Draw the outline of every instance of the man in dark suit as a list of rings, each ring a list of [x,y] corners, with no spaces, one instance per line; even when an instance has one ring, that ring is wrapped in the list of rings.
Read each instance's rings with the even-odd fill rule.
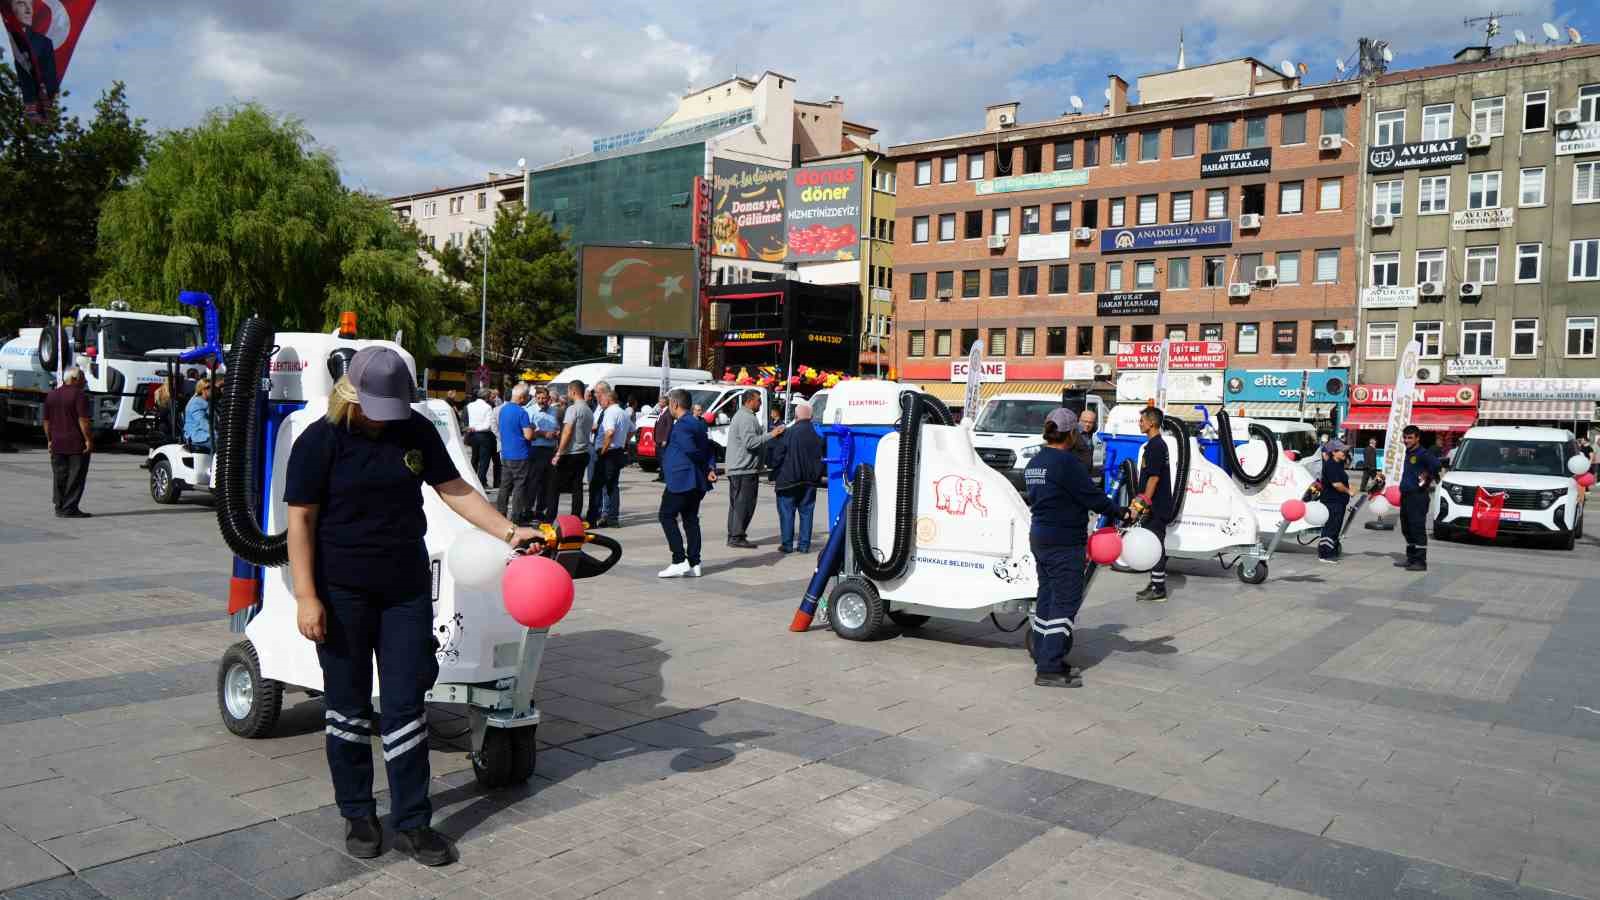
[[[659,518],[672,554],[672,564],[658,573],[658,577],[697,577],[701,575],[701,551],[702,541],[699,517],[700,502],[716,480],[715,462],[705,422],[690,414],[691,398],[687,391],[679,389],[669,393],[669,414],[674,420],[669,441],[661,453],[660,464],[665,486],[659,510]]]
[[[808,553],[810,549],[817,484],[824,474],[825,441],[815,430],[812,420],[812,407],[802,400],[795,405],[795,421],[779,438],[769,443],[768,464],[773,476],[780,528],[780,553]]]
[[[42,120],[46,111],[52,108],[59,91],[54,44],[46,35],[33,30],[35,0],[6,0],[11,16],[7,24],[12,41],[16,70],[24,102],[31,118]]]

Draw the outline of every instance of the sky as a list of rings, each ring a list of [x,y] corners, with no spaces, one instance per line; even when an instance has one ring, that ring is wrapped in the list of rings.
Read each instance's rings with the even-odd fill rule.
[[[385,196],[480,180],[490,171],[513,172],[520,157],[534,167],[589,148],[595,138],[656,125],[688,89],[770,69],[795,78],[800,99],[844,98],[846,118],[878,128],[884,146],[981,128],[985,105],[1020,99],[1022,122],[1060,116],[1074,93],[1098,110],[1109,72],[1128,78],[1173,67],[1181,28],[1189,65],[1247,55],[1306,63],[1309,84],[1336,79],[1335,58],[1350,58],[1361,35],[1390,41],[1398,68],[1445,62],[1459,48],[1483,39],[1461,22],[1491,9],[1476,0],[1085,0],[1081,2],[906,0],[739,5],[712,0],[616,0],[595,4],[414,0],[101,0],[89,20],[65,79],[69,109],[83,114],[114,79],[126,82],[131,109],[156,129],[188,127],[213,108],[251,99],[300,121],[337,159],[347,184]],[[1541,22],[1577,26],[1587,39],[1600,40],[1600,5],[1590,0],[1523,0],[1503,22],[1502,44],[1517,27],[1543,42]]]

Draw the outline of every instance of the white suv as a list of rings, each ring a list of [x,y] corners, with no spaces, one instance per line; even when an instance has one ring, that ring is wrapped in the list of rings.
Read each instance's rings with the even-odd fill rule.
[[[1578,452],[1572,432],[1554,428],[1507,426],[1470,428],[1454,452],[1453,465],[1443,476],[1434,498],[1433,535],[1442,540],[1467,534],[1479,486],[1494,494],[1506,493],[1498,530],[1501,535],[1544,537],[1552,539],[1565,549],[1572,549],[1583,528],[1582,490],[1568,471],[1568,460]]]
[[[1023,473],[1032,458],[1043,448],[1042,433],[1044,421],[1051,411],[1062,406],[1061,393],[1022,393],[993,396],[978,409],[972,441],[979,457],[992,468],[1004,474],[1020,492],[1024,491]],[[1103,401],[1096,395],[1087,395],[1086,404],[1096,412],[1101,426],[1106,422],[1106,413]],[[1094,458],[1097,466],[1103,463],[1104,445],[1096,441]]]

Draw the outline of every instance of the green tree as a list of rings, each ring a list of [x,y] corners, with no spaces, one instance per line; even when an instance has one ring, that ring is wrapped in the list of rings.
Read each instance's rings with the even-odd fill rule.
[[[343,187],[334,160],[297,120],[276,116],[257,104],[247,103],[209,113],[196,127],[160,134],[132,184],[107,200],[100,222],[100,253],[106,269],[93,288],[98,299],[124,298],[138,308],[176,311],[179,290],[203,290],[216,298],[225,337],[252,313],[260,313],[281,330],[329,330],[344,310],[356,311],[362,335],[390,337],[403,330],[405,346],[423,363],[431,355],[434,338],[444,330],[457,289],[423,269],[414,236],[398,223],[379,199]]]
[[[106,197],[123,186],[142,161],[149,139],[142,121],[129,116],[124,85],[116,83],[99,97],[87,127],[75,116],[60,114],[43,123],[28,122],[23,115],[20,92],[12,65],[0,51],[0,333],[8,334],[19,325],[38,322],[55,310],[58,296],[65,305],[76,306],[88,301],[92,282],[98,272],[96,224]]]

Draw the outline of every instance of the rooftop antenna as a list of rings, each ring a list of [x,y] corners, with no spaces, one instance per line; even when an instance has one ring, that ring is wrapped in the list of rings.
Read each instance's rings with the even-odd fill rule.
[[[1289,60],[1285,59],[1280,61],[1279,66],[1279,71],[1287,78],[1291,78],[1295,77],[1296,71],[1294,64]]]
[[[1342,77],[1346,73],[1347,67],[1345,62],[1342,58],[1336,58],[1335,63],[1335,68]]]
[[[1072,95],[1069,99],[1070,104],[1075,113],[1082,111],[1083,105],[1083,99],[1078,95]]]
[[[1567,33],[1571,44],[1578,44],[1582,42],[1581,34],[1577,28],[1572,26],[1567,26]]]
[[[1107,108],[1109,108],[1111,101],[1111,91],[1109,87],[1103,90]]]
[[[1528,44],[1529,40],[1528,37],[1524,31],[1520,29],[1516,29],[1513,33],[1514,38],[1517,44]]]
[[[1183,32],[1183,30],[1180,26],[1179,44],[1178,51],[1177,64],[1176,68],[1181,70],[1186,68],[1186,61]]]
[[[1490,44],[1493,38],[1500,34],[1501,29],[1500,21],[1503,16],[1509,15],[1516,16],[1522,13],[1507,13],[1500,11],[1490,11],[1486,16],[1463,18],[1463,25],[1469,28],[1473,28],[1482,25],[1485,34],[1484,43],[1485,47]]]
[[[1387,69],[1387,64],[1394,59],[1387,41],[1361,37],[1358,42],[1357,58],[1359,75],[1364,78],[1383,74]]]
[[[1543,33],[1550,42],[1554,42],[1560,39],[1560,32],[1554,24],[1546,21],[1542,26]]]

